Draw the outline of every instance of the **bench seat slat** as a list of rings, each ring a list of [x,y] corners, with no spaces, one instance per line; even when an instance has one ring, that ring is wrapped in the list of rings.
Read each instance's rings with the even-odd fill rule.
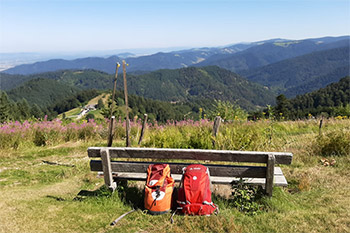
[[[146,181],[146,173],[117,173],[119,174],[114,174],[114,177],[120,180],[131,180],[142,181]],[[230,184],[230,183],[239,181],[240,178],[232,177],[227,177],[211,176],[211,180],[213,184]],[[247,179],[243,179],[245,183],[253,185],[260,185],[264,187],[265,185],[265,178],[245,178]],[[274,185],[277,186],[287,186],[288,184],[284,176],[282,175],[276,175],[274,178]],[[177,183],[181,180],[182,175],[178,174],[172,174],[172,176]]]
[[[212,176],[235,177],[251,177],[262,178],[266,177],[266,167],[258,166],[241,166],[223,165],[203,164],[209,168],[210,173]],[[142,172],[146,173],[148,166],[153,162],[134,162],[116,161],[112,161],[111,164],[112,172],[131,172],[138,173]],[[182,174],[182,169],[191,163],[168,163],[170,166],[172,174]],[[102,171],[102,164],[100,160],[90,160],[90,167],[92,171]]]
[[[200,160],[219,161],[242,162],[266,163],[268,154],[275,154],[276,164],[291,164],[292,158],[293,157],[292,153],[282,152],[267,152],[245,151],[216,150],[188,149],[179,149],[157,148],[141,148],[119,147],[108,147],[111,158],[134,158],[155,159],[159,159]],[[96,157],[100,157],[100,151],[102,147],[88,147],[88,156],[93,158]]]

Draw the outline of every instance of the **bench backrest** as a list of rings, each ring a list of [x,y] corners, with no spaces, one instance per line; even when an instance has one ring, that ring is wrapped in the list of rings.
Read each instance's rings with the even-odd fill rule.
[[[274,155],[275,159],[275,164],[291,164],[292,158],[293,157],[292,153],[284,152],[267,152],[245,151],[217,150],[189,149],[179,149],[157,148],[141,148],[119,147],[89,147],[88,150],[88,157],[94,158],[101,157],[101,149],[108,149],[111,158],[141,158],[148,159],[191,160],[198,160],[239,162],[256,163],[267,163],[268,157],[270,155]]]

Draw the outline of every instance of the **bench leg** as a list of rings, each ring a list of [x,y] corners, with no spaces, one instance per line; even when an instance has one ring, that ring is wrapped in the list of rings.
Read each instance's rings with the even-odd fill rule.
[[[273,186],[274,178],[274,174],[275,160],[275,156],[273,154],[269,154],[268,156],[267,163],[266,179],[265,188],[266,193],[270,198],[272,195]]]
[[[114,191],[116,188],[116,182],[113,181],[111,165],[110,157],[108,149],[103,148],[102,150],[101,148],[101,157],[103,169],[104,178],[105,184],[110,190]]]

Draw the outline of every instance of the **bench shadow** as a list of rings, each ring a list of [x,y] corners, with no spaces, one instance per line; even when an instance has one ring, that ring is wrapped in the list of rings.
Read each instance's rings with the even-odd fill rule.
[[[123,181],[117,181],[117,189],[114,191],[118,193],[118,197],[120,198],[122,202],[136,209],[143,209],[144,201],[144,191],[137,187],[131,186],[133,185],[128,185],[127,182]],[[97,189],[92,191],[86,190],[81,190],[73,199],[73,201],[82,201],[88,198],[93,197],[108,197],[113,195],[113,192],[110,190],[104,185],[101,186],[101,187]],[[63,201],[58,197],[49,197],[55,199],[59,201]]]
[[[91,191],[87,190],[83,190],[79,191],[79,193],[73,199],[73,201],[82,201],[90,197],[102,197],[111,196],[112,194],[112,193],[108,188],[103,185],[99,188],[95,190]]]
[[[144,207],[144,190],[134,186],[130,185],[128,185],[126,181],[117,181],[117,187],[116,192],[118,192],[118,195],[123,202],[127,205],[129,205],[135,209],[143,209]]]

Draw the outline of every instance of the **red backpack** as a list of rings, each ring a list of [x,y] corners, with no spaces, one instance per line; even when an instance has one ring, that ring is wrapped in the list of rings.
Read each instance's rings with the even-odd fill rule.
[[[168,164],[150,164],[147,170],[147,179],[145,189],[145,196],[144,201],[145,209],[147,209],[149,213],[154,214],[161,214],[169,212],[171,208],[172,201],[172,197],[174,185],[174,180],[171,176],[170,172],[170,168]]]
[[[177,202],[182,213],[190,215],[211,215],[214,211],[218,211],[218,207],[212,202],[211,195],[210,185],[211,185],[209,172],[208,168],[200,164],[192,164],[185,168],[184,169],[183,174],[178,193],[178,200]]]

